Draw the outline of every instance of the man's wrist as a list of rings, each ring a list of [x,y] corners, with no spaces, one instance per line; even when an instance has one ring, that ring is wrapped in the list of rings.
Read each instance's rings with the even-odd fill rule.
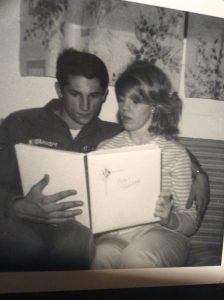
[[[11,198],[8,203],[6,208],[5,215],[6,213],[6,217],[13,218],[14,218],[18,217],[17,212],[15,208],[15,204],[19,201],[25,198],[22,196],[15,196]]]
[[[199,166],[197,168],[193,169],[192,170],[192,177],[195,178],[199,175],[205,175],[206,174],[204,170]]]

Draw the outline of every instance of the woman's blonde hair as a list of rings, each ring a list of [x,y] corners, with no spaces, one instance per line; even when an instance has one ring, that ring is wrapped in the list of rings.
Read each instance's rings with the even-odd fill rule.
[[[179,131],[178,129],[178,125],[182,110],[182,102],[177,93],[172,91],[172,86],[168,77],[161,69],[154,65],[145,61],[135,61],[119,76],[115,84],[115,90],[118,102],[121,97],[124,97],[128,94],[135,102],[144,103],[151,105],[153,111],[151,124],[148,131],[156,135],[162,135],[169,139],[170,138],[176,138]]]

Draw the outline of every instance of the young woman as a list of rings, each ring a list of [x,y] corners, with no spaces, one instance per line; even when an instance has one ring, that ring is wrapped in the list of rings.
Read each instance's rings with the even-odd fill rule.
[[[177,142],[178,124],[182,109],[182,103],[177,94],[172,92],[172,88],[169,80],[162,70],[147,62],[139,61],[129,66],[120,76],[116,82],[115,89],[119,107],[119,116],[125,130],[113,138],[100,143],[99,149],[115,148],[150,143],[157,143],[162,150],[162,182],[161,193],[156,205],[154,214],[160,218],[159,222],[149,224],[111,232],[99,235],[96,239],[96,255],[92,265],[92,269],[118,268],[176,267],[183,266],[186,261],[190,247],[188,237],[196,231],[196,210],[194,206],[190,209],[185,208],[192,182],[191,164],[187,153],[183,146]]]

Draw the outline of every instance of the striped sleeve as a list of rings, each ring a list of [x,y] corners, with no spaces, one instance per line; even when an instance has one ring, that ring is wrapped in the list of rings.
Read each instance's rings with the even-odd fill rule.
[[[175,151],[175,159],[174,159],[170,169],[171,183],[171,191],[173,198],[173,209],[171,213],[170,221],[171,225],[175,219],[176,226],[175,230],[187,236],[191,235],[195,232],[197,228],[196,223],[196,211],[195,206],[190,209],[185,208],[190,192],[192,183],[192,179],[191,162],[186,150],[181,147]]]
[[[135,144],[131,142],[131,141],[127,139],[127,135],[125,131],[122,132],[114,137],[110,139],[108,139],[102,142],[98,145],[97,150],[105,149],[109,149],[118,148],[126,146],[131,146]]]

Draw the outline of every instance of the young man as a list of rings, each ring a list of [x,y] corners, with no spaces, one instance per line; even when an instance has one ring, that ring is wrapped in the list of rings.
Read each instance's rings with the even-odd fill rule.
[[[76,190],[67,190],[51,195],[45,195],[43,191],[49,180],[48,174],[30,189],[29,193],[23,197],[14,149],[14,145],[18,143],[25,143],[70,151],[87,152],[94,150],[101,141],[110,138],[119,133],[122,129],[118,124],[102,121],[98,117],[101,107],[106,98],[108,91],[108,72],[103,62],[95,55],[76,51],[72,49],[68,49],[60,54],[57,63],[57,79],[56,88],[59,98],[49,102],[45,107],[20,111],[13,113],[6,118],[0,128],[0,259],[0,271],[21,270],[80,269],[88,269],[94,254],[94,247],[93,238],[90,230],[74,221],[74,216],[81,213],[82,201],[72,201],[58,204],[58,201],[76,193]],[[207,177],[196,172],[199,167],[196,163],[195,174],[199,174],[193,187],[189,204],[196,196],[199,209],[199,217],[203,215],[208,200],[206,189],[208,185]],[[74,207],[74,210],[67,210]]]
[[[4,120],[0,130],[0,185],[1,189],[0,202],[1,207],[0,234],[0,270],[5,268],[30,269],[64,269],[87,269],[94,254],[94,246],[91,232],[85,227],[74,221],[74,216],[81,213],[81,201],[69,202],[58,204],[57,201],[76,193],[76,191],[70,190],[52,195],[45,195],[42,191],[48,183],[49,179],[47,175],[38,183],[32,187],[29,193],[23,198],[14,150],[14,145],[19,142],[71,151],[88,152],[95,149],[99,142],[120,132],[121,128],[116,124],[102,121],[97,117],[108,92],[108,83],[109,79],[107,70],[103,62],[95,55],[79,52],[69,48],[59,56],[57,63],[57,79],[56,88],[59,98],[49,102],[45,107],[20,111],[13,113]],[[74,210],[66,210],[69,208],[77,208]]]

